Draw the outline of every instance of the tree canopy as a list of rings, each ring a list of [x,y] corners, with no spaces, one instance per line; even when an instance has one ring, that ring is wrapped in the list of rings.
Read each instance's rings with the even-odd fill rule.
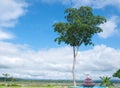
[[[69,8],[65,10],[66,17],[65,15],[66,22],[60,22],[56,23],[52,26],[54,26],[54,30],[56,33],[57,31],[59,35],[60,36],[55,39],[55,41],[56,41],[60,44],[61,42],[65,42],[67,44],[71,46],[80,46],[83,42],[86,45],[90,44],[89,45],[93,44],[92,39],[91,41],[92,36],[96,33],[102,32],[102,29],[98,26],[101,24],[107,21],[106,20],[104,17],[100,16],[95,16],[92,11],[92,8],[87,6],[83,6],[79,8],[78,9],[76,8]]]
[[[113,75],[113,77],[117,77],[120,78],[120,69],[118,69]]]
[[[111,86],[113,85],[111,81],[110,82],[111,77],[107,77],[103,76],[104,77],[100,77],[101,81],[100,86],[108,86],[106,87]]]

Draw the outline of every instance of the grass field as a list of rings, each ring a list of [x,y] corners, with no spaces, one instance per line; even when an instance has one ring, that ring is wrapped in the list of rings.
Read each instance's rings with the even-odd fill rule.
[[[69,88],[67,87],[58,86],[50,87],[8,87],[0,86],[0,88]]]
[[[46,86],[47,87],[43,86],[45,87],[29,87],[31,86],[27,87],[13,87],[15,86],[10,87],[0,86],[0,88],[71,88],[68,86],[48,86],[50,87]],[[119,86],[115,87],[115,86],[111,87],[106,87],[109,88],[120,88]]]
[[[33,82],[15,82],[14,83],[13,82],[14,86],[10,86],[6,87],[4,82],[0,82],[0,88],[71,88],[69,87],[74,84],[70,83],[66,83],[62,82],[64,83],[56,82],[58,83],[52,82],[37,82],[31,81]],[[111,88],[120,88],[120,83],[113,83],[116,85],[112,87],[108,87]],[[78,83],[78,85],[81,85],[81,83]],[[95,84],[98,85],[100,84]],[[4,85],[4,86],[3,87],[3,85]]]
[[[13,87],[15,86],[10,87],[0,86],[0,88],[67,88],[71,88],[68,86],[50,86],[48,87],[49,86],[44,87],[46,86],[40,87],[29,87],[31,86],[27,87]],[[115,86],[111,87],[106,87],[109,88],[120,88],[119,86],[115,87]]]
[[[0,86],[0,88],[71,88],[66,86],[66,87],[59,86],[49,87],[8,87]],[[120,87],[108,87],[111,88],[120,88]]]

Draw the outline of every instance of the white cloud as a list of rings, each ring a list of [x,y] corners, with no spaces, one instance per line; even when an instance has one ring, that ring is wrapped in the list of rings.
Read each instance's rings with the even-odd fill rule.
[[[120,7],[120,1],[118,0],[98,0],[100,1],[96,0],[42,0],[42,2],[49,3],[54,3],[58,2],[63,4],[64,5],[72,5],[74,7],[87,6],[85,5],[90,6],[92,6],[94,8],[103,8],[103,7],[111,5],[111,6]],[[101,5],[101,3],[102,3],[102,4]]]
[[[25,7],[28,5],[24,2],[23,1],[23,0],[22,1],[18,0],[0,0],[0,27],[11,27],[15,26],[16,23],[19,17],[25,14]]]
[[[0,40],[11,39],[15,37],[10,33],[3,31],[6,27],[7,28],[14,27],[16,24],[18,20],[18,18],[25,14],[26,10],[25,8],[27,7],[27,2],[26,4],[23,0],[19,1],[21,0],[0,0]]]
[[[98,35],[103,38],[107,38],[113,35],[118,34],[119,31],[117,29],[118,21],[119,17],[115,16],[113,16],[109,19],[108,20],[106,23],[100,25],[100,26],[103,30],[104,31],[99,34]]]
[[[109,5],[115,5],[115,2],[119,2],[117,0],[114,0],[114,3],[113,0],[98,0],[100,1],[96,0],[72,0],[73,5],[74,7],[87,6],[85,5],[90,6],[92,6],[94,8],[102,8]],[[103,4],[100,4],[101,3]],[[119,4],[120,4],[120,3],[119,3]]]
[[[71,72],[73,57],[72,52],[72,48],[68,47],[55,48],[47,49],[36,51],[33,50],[28,48],[26,45],[17,45],[9,43],[1,42],[0,43],[0,59],[1,57],[0,66],[0,70],[1,74],[4,73],[9,73],[16,77],[30,78],[34,78],[39,79],[39,78],[52,79],[72,79],[72,75]],[[80,51],[77,58],[77,63],[76,67],[77,77],[79,79],[84,79],[85,77],[85,73],[89,72],[90,73],[92,77],[97,78],[102,75],[112,75],[113,72],[119,68],[119,66],[120,58],[119,60],[120,54],[120,50],[117,50],[113,48],[108,47],[104,45],[100,45],[96,46],[92,49],[85,51]]]
[[[15,38],[14,37],[12,34],[5,32],[1,30],[0,31],[0,40],[9,39]]]
[[[64,4],[62,5],[67,5],[71,3],[71,0],[40,0],[45,3],[50,4],[59,3],[57,2]]]

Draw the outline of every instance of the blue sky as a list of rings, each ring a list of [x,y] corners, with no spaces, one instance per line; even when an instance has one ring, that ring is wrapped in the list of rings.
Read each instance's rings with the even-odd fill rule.
[[[53,41],[55,37],[56,39],[57,35],[58,34],[54,33],[52,25],[56,22],[65,21],[64,16],[65,16],[64,11],[65,9],[70,7],[74,8],[78,8],[81,6],[91,6],[95,15],[99,15],[103,16],[107,19],[107,23],[103,24],[99,26],[103,29],[103,32],[93,37],[93,41],[95,45],[96,46],[91,46],[85,47],[83,44],[80,48],[77,59],[76,71],[77,75],[77,79],[83,79],[85,78],[85,74],[89,73],[92,78],[97,79],[101,76],[111,76],[116,70],[120,68],[119,61],[120,63],[120,58],[119,60],[120,54],[120,25],[119,27],[120,21],[119,22],[120,16],[120,1],[118,0],[99,0],[99,2],[96,0],[0,0],[0,56],[1,59],[0,64],[0,70],[1,74],[0,74],[2,77],[2,73],[9,73],[13,76],[18,77],[27,78],[44,79],[42,78],[49,79],[72,79],[71,69],[72,67],[72,49],[71,47],[64,44],[59,45]]]

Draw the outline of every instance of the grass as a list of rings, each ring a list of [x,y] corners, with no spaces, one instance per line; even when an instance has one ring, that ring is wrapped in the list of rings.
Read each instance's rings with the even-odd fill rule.
[[[26,85],[28,86],[24,85],[21,85],[17,86],[19,85],[15,86],[5,86],[1,85],[0,88],[70,88],[67,86],[63,86],[50,84],[49,85],[39,86],[41,85],[37,86],[32,86],[28,85],[30,86]]]
[[[112,86],[114,87],[109,87],[112,88],[120,88],[120,87],[116,87]]]
[[[8,87],[0,86],[0,88],[65,88],[60,86],[48,87]],[[68,88],[68,87],[67,86],[67,88]]]
[[[14,86],[10,87],[0,86],[0,88],[70,88],[67,86],[54,86],[48,87],[49,86],[44,87],[46,86],[42,87],[12,87]],[[112,86],[114,87],[107,87],[110,88],[120,88],[120,87],[116,87]]]
[[[13,86],[6,87],[4,82],[1,82],[0,84],[0,88],[71,88],[69,86],[73,85],[70,83],[55,83],[49,82],[51,83],[47,82],[15,82],[11,85]],[[107,88],[120,88],[120,83],[117,83],[115,86],[109,87]],[[79,85],[81,85],[80,83]],[[99,85],[99,84],[98,83],[98,85]]]

